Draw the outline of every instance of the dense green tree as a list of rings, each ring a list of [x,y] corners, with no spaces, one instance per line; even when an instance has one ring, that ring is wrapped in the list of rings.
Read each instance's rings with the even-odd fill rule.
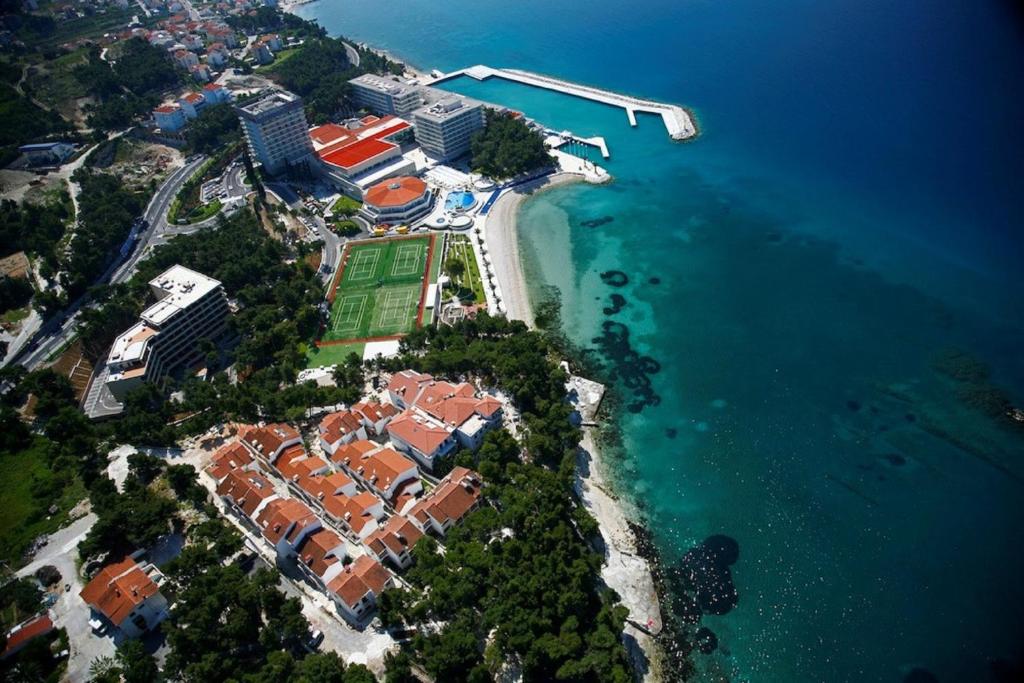
[[[471,140],[471,167],[476,171],[493,178],[504,179],[539,170],[551,166],[553,161],[545,146],[542,134],[538,131],[532,129],[519,117],[487,109],[485,128],[475,133]]]
[[[190,124],[187,130],[187,141],[192,151],[210,154],[222,149],[240,138],[240,125],[238,117],[230,103],[220,103],[203,109],[199,116]]]
[[[159,672],[156,661],[152,654],[148,653],[141,641],[132,639],[126,641],[119,646],[116,659],[121,675],[123,683],[154,683],[159,680]]]

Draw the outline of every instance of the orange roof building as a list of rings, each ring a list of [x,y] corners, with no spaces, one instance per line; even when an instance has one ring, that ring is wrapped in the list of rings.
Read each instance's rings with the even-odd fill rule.
[[[151,565],[148,572],[129,557],[106,566],[81,590],[80,595],[84,602],[129,637],[137,637],[159,624],[167,615],[167,604],[152,576],[162,581],[162,575]]]
[[[297,486],[307,498],[322,506],[322,501],[326,498],[340,494],[348,496],[355,496],[357,492],[355,481],[345,473],[340,471],[334,471],[328,474],[321,473],[301,479],[297,482]]]
[[[332,460],[344,468],[351,476],[386,500],[390,500],[402,485],[407,482],[419,482],[418,469],[413,461],[389,447],[380,447],[368,441],[356,441],[339,448]]]
[[[387,390],[391,403],[401,409],[409,407],[415,402],[421,391],[434,379],[431,375],[410,370],[403,370],[393,374],[387,386]]]
[[[429,469],[433,469],[434,463],[440,458],[452,452],[458,443],[453,435],[453,430],[437,419],[414,409],[404,411],[387,425],[387,432],[392,442],[397,449],[414,457],[418,463]]]
[[[359,416],[364,426],[373,434],[382,434],[390,420],[399,414],[399,409],[392,404],[373,401],[362,401],[352,406],[351,411]]]
[[[377,561],[364,554],[346,567],[333,579],[327,585],[328,590],[344,615],[353,623],[359,624],[375,606],[377,598],[383,591],[394,584],[392,575]]]
[[[329,414],[321,420],[319,426],[320,442],[323,450],[329,454],[333,454],[341,444],[345,444],[357,439],[366,439],[367,435],[365,427],[360,416],[352,411],[342,411]]]
[[[6,659],[15,654],[35,639],[54,631],[54,624],[48,614],[40,614],[17,625],[7,632],[6,644],[0,656],[0,660]]]
[[[236,469],[229,472],[217,487],[217,493],[232,508],[251,520],[257,516],[266,504],[277,497],[276,493],[271,482],[265,477],[257,472]]]
[[[412,559],[410,553],[411,549],[423,535],[423,531],[408,519],[399,515],[394,515],[364,540],[364,544],[372,555],[382,562],[389,560],[400,569],[406,569],[411,563]]]
[[[374,223],[396,224],[412,221],[430,211],[433,199],[432,193],[424,181],[412,176],[400,176],[382,181],[369,188],[364,195],[362,213],[369,220]]]
[[[423,531],[432,530],[443,536],[454,525],[458,523],[471,511],[479,507],[482,481],[478,473],[463,467],[456,467],[441,481],[438,486],[412,507],[407,517]]]
[[[275,547],[282,558],[293,556],[306,537],[322,526],[319,519],[305,504],[295,499],[283,499],[279,498],[268,503],[257,517],[256,523],[264,537]]]
[[[342,569],[342,562],[346,556],[344,540],[334,532],[325,528],[320,528],[308,535],[297,551],[297,557],[300,566],[314,576],[316,581],[325,585],[335,577]]]
[[[375,531],[378,527],[378,521],[384,517],[383,504],[381,500],[369,492],[362,491],[353,496],[339,494],[324,498],[321,503],[325,514],[334,524],[351,531],[359,537],[364,538]]]
[[[253,457],[245,446],[237,440],[223,446],[214,453],[211,463],[204,471],[218,484],[233,470],[246,468],[254,462]]]
[[[274,463],[283,450],[290,446],[301,443],[301,436],[298,431],[289,425],[281,423],[279,424],[270,424],[250,431],[244,438],[244,443],[252,449],[257,455],[270,463]]]

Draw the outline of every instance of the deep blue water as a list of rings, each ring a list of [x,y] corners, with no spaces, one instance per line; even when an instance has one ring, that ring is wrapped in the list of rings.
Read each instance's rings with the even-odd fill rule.
[[[669,567],[709,535],[723,534],[737,540],[740,559],[730,568],[739,597],[734,609],[701,620],[720,637],[716,653],[694,656],[707,680],[794,681],[900,681],[917,666],[945,681],[990,681],[990,661],[1023,655],[1024,437],[1005,421],[977,409],[978,392],[997,385],[1018,405],[1024,404],[1024,234],[1024,106],[1024,28],[1011,2],[700,2],[581,0],[503,3],[407,1],[386,11],[370,0],[327,0],[302,8],[331,30],[390,50],[420,67],[447,70],[479,63],[529,69],[685,105],[697,112],[703,134],[695,143],[673,144],[653,116],[631,130],[622,111],[504,82],[453,81],[447,87],[521,109],[551,127],[607,137],[615,183],[605,187],[570,186],[545,193],[524,206],[520,224],[528,270],[538,298],[557,288],[565,332],[614,373],[626,403],[636,399],[629,386],[651,384],[639,413],[621,412],[623,448],[613,456],[621,488],[640,508]],[[990,377],[960,382],[937,370],[936,357],[955,347],[990,367]],[[661,365],[652,375],[641,372],[629,349]],[[599,274],[623,270],[630,284],[612,288]],[[614,293],[626,301],[620,312],[604,312]],[[596,228],[582,222],[612,217]]]

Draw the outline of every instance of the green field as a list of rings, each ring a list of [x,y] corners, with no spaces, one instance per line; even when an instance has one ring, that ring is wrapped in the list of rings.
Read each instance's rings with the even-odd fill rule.
[[[67,518],[68,511],[87,494],[79,479],[73,476],[55,476],[48,468],[46,450],[52,446],[44,437],[37,437],[30,447],[16,453],[0,453],[0,476],[5,484],[0,489],[0,547],[0,561],[17,567],[25,550],[37,535],[55,532]],[[52,504],[58,509],[54,515],[49,515],[48,509]]]
[[[427,270],[426,261],[430,237],[364,242],[350,246],[333,302],[329,324],[323,341],[347,339],[354,340],[407,333],[415,328],[423,281]]]
[[[355,353],[358,357],[362,358],[366,343],[360,342],[336,344],[320,347],[314,346],[307,351],[307,368],[320,367],[339,364],[345,361],[351,353]]]

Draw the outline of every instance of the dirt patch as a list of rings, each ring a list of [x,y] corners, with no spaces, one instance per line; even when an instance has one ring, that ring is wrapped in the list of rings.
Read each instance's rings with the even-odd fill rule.
[[[81,402],[88,387],[89,380],[93,372],[93,365],[84,357],[82,344],[81,340],[76,340],[60,356],[51,367],[54,372],[68,377],[73,387],[77,400]]]
[[[168,146],[145,141],[121,138],[118,142],[113,164],[106,171],[117,175],[129,189],[136,190],[148,187],[151,181],[160,182],[172,171],[184,164],[183,155],[177,150]]]

